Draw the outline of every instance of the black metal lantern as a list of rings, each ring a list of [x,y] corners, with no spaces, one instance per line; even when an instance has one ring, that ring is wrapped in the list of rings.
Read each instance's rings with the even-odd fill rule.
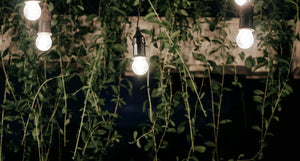
[[[239,28],[246,28],[253,29],[253,9],[251,5],[249,4],[251,3],[246,3],[246,4],[242,6],[240,10],[240,14],[238,15],[240,15]]]
[[[145,38],[141,33],[139,27],[137,27],[136,30],[136,32],[133,38],[132,44],[133,46],[133,55],[134,57],[139,56],[145,56],[146,58],[145,42]]]
[[[45,2],[42,9],[42,12],[41,16],[39,20],[39,32],[46,32],[51,33],[51,14],[48,9],[47,6],[47,5]]]

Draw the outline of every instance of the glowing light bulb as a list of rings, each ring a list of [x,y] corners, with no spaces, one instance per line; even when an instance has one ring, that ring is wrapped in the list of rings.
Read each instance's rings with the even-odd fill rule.
[[[39,5],[40,1],[34,1],[30,0],[32,1],[25,1],[25,5],[26,4],[24,8],[24,16],[29,20],[34,21],[38,19],[39,19],[39,18],[41,15],[41,7]]]
[[[132,69],[134,73],[138,75],[142,75],[146,74],[149,68],[149,65],[146,59],[146,57],[142,56],[135,56],[137,57],[133,57]]]
[[[253,33],[253,29],[246,28],[242,28],[238,30],[240,31],[239,32],[236,38],[236,42],[240,48],[245,49],[247,49],[251,47],[254,43],[254,37],[252,31]]]
[[[51,34],[52,33],[45,32],[41,32],[37,34],[39,35],[38,36],[36,40],[36,46],[39,50],[44,51],[46,51],[50,49],[52,45]]]
[[[235,0],[235,1],[239,6],[243,6],[245,3],[250,2],[250,0]]]

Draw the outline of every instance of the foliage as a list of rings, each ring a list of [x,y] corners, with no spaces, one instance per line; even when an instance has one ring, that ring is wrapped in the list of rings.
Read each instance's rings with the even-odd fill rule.
[[[139,0],[101,0],[93,3],[80,0],[51,1],[47,4],[52,14],[52,32],[53,46],[50,51],[41,53],[34,46],[34,38],[37,32],[37,23],[25,20],[22,11],[24,3],[16,0],[2,1],[0,8],[0,26],[2,26],[0,36],[10,33],[12,36],[9,48],[4,49],[4,42],[0,42],[1,48],[1,63],[4,76],[4,90],[2,94],[0,144],[0,159],[5,160],[7,152],[21,154],[19,160],[50,160],[52,153],[58,153],[56,160],[70,160],[69,156],[73,156],[73,160],[104,160],[112,148],[119,143],[122,138],[116,129],[118,116],[118,109],[127,105],[121,93],[124,89],[130,96],[133,87],[132,83],[126,78],[125,73],[130,61],[125,55],[127,51],[127,38],[132,34],[126,33],[125,26],[130,25],[129,16],[135,15],[135,10]],[[133,132],[133,139],[130,143],[135,144],[149,154],[151,160],[158,161],[163,150],[169,148],[169,136],[176,135],[189,144],[186,151],[173,158],[184,161],[196,161],[204,158],[217,161],[223,159],[219,150],[221,128],[234,121],[222,116],[223,98],[226,92],[231,92],[231,88],[225,86],[225,69],[229,67],[236,73],[235,63],[237,58],[233,56],[232,49],[236,48],[236,44],[227,39],[229,31],[227,21],[236,11],[233,0],[212,1],[208,0],[196,1],[190,0],[146,0],[141,3],[146,10],[142,13],[146,22],[157,24],[162,30],[157,35],[155,29],[141,31],[151,38],[151,44],[161,52],[150,58],[151,68],[147,76],[147,91],[148,97],[143,107],[149,118],[148,122],[138,130]],[[246,67],[252,70],[263,68],[268,71],[267,78],[261,81],[265,88],[253,90],[253,98],[261,117],[252,128],[259,133],[259,146],[256,154],[252,156],[238,155],[237,161],[250,156],[250,160],[263,159],[263,151],[266,146],[267,137],[271,135],[271,123],[279,120],[278,112],[282,110],[281,100],[293,92],[289,83],[294,43],[297,39],[293,29],[299,20],[298,0],[258,0],[253,2],[256,26],[263,32],[257,35],[258,47],[265,55],[257,58],[240,53],[240,59],[244,61]],[[200,83],[195,81],[195,77],[183,60],[181,42],[192,42],[196,47],[192,54],[195,59],[200,61],[205,70],[203,74],[205,76]],[[174,120],[179,107],[184,107],[184,120]],[[216,35],[204,36],[202,29],[204,24],[209,24],[209,29]],[[242,89],[243,85],[235,74],[232,85]],[[204,122],[211,132],[208,134],[197,127]],[[222,58],[222,64],[218,66],[211,56]],[[296,12],[294,17],[284,11],[289,8]],[[209,99],[209,106],[203,105],[203,98]],[[209,44],[204,52],[200,49],[205,44]],[[156,84],[150,84],[150,76],[154,79]],[[91,33],[100,33],[91,38]],[[73,122],[80,122],[75,126],[70,124]],[[176,80],[180,87],[175,87]],[[294,21],[285,21],[292,18]]]

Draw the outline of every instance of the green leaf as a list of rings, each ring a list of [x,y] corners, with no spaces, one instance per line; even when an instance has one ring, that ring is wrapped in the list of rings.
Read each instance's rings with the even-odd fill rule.
[[[179,14],[186,16],[188,16],[188,15],[187,11],[186,11],[182,9],[180,9],[179,12]]]
[[[176,129],[174,128],[168,128],[167,132],[170,133],[176,133]]]
[[[253,96],[253,100],[258,103],[262,103],[263,101],[263,97],[261,96]]]
[[[45,97],[40,93],[38,93],[39,98],[41,102],[44,102],[45,101]]]
[[[148,151],[153,145],[153,142],[151,141],[147,143],[144,147],[144,151]]]
[[[233,121],[229,119],[224,119],[226,120],[222,120],[221,119],[220,124],[224,124],[231,123]]]
[[[250,69],[255,66],[255,59],[252,58],[252,56],[250,56],[246,58],[245,63],[246,68]]]
[[[67,4],[70,4],[72,0],[67,0]]]
[[[264,92],[260,90],[254,90],[254,94],[257,95],[264,95]]]
[[[51,13],[53,11],[54,7],[53,3],[51,1],[48,5],[48,9]]]
[[[293,93],[293,91],[292,87],[288,84],[287,83],[285,87],[289,94]]]
[[[203,93],[201,94],[200,99],[201,99],[205,96],[205,92],[201,92]]]
[[[148,104],[148,100],[145,100],[143,103],[142,107],[142,111],[145,112],[146,110],[146,108]]]
[[[138,6],[139,4],[139,0],[135,0],[134,4],[132,5],[134,6]]]
[[[197,152],[202,153],[204,153],[206,151],[206,147],[204,146],[195,146],[194,150]]]
[[[240,53],[239,54],[239,55],[242,61],[243,60],[245,59],[245,54],[246,53],[242,52]]]
[[[85,21],[87,22],[92,20],[96,17],[98,16],[95,14],[89,14],[86,19]]]
[[[80,5],[77,5],[78,8],[82,11],[84,11],[84,7]]]
[[[164,32],[159,33],[157,36],[159,39],[168,39],[168,35]]]
[[[144,21],[146,21],[150,19],[151,18],[155,17],[155,13],[153,12],[148,13],[144,18]]]
[[[105,130],[101,129],[97,131],[97,134],[102,135],[104,135],[108,132]]]
[[[206,62],[206,57],[202,54],[195,52],[192,53],[194,58],[197,60],[201,61],[202,62]]]
[[[151,92],[152,97],[157,98],[155,97],[160,97],[165,91],[165,89],[161,87],[160,88],[154,89],[153,88],[152,94]]]
[[[134,130],[133,135],[134,140],[136,140],[138,133],[139,132],[135,131]]]
[[[246,156],[244,155],[246,154],[240,154],[238,157],[238,159],[240,159]]]
[[[3,57],[4,58],[9,52],[9,48],[8,48],[4,50],[2,58]],[[1,52],[1,51],[0,50],[0,52]]]
[[[214,70],[217,70],[218,66],[217,66],[216,62],[210,60],[206,61],[212,66]]]
[[[5,116],[4,119],[4,121],[8,121],[9,122],[18,120],[18,116]]]
[[[67,119],[64,124],[67,126],[70,122],[70,119]]]
[[[184,132],[185,128],[185,126],[186,122],[183,122],[179,124],[177,128],[177,133],[180,134]]]
[[[261,131],[260,127],[258,125],[254,125],[253,127],[252,125],[252,129],[259,132]]]
[[[141,148],[141,145],[139,140],[137,140],[136,144],[138,148]]]
[[[126,12],[122,10],[121,10],[115,6],[111,6],[110,8],[114,11],[118,12],[119,13],[124,16],[126,16]]]
[[[181,31],[179,30],[175,32],[171,35],[171,39],[172,39],[176,37],[180,34]]]
[[[257,106],[257,109],[261,115],[264,115],[264,107],[263,109],[262,105],[258,105],[260,106]]]
[[[215,147],[215,143],[211,141],[206,141],[204,144],[208,147]]]
[[[232,64],[233,63],[235,58],[231,55],[229,55],[227,59],[226,64]]]
[[[173,120],[169,119],[169,123],[174,127],[175,127],[175,122]]]
[[[233,91],[231,90],[233,89],[231,89],[227,87],[226,87],[222,90],[229,92]]]

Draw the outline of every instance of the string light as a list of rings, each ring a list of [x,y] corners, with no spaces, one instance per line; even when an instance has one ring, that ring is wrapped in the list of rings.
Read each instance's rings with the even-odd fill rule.
[[[140,13],[141,5],[141,0],[139,2],[138,14],[136,31],[135,35],[134,35],[132,44],[133,46],[133,59],[132,68],[133,72],[137,75],[143,75],[147,73],[149,68],[149,65],[147,61],[145,46],[145,37],[142,35],[138,26],[139,24]]]
[[[51,15],[47,7],[47,1],[45,1],[42,11],[42,13],[41,17],[39,21],[39,29],[38,36],[36,40],[36,46],[39,50],[44,51],[46,51],[50,49],[52,45],[51,35]]]
[[[254,39],[253,32],[254,32],[253,25],[253,10],[252,6],[248,3],[247,4],[241,7],[240,13],[239,32],[236,38],[236,42],[239,47],[243,49],[247,49],[251,47],[254,43]]]
[[[40,1],[38,0],[31,0],[29,1],[25,1],[25,6],[23,11],[24,13],[24,15],[28,20],[33,21],[38,20],[41,15],[41,7],[39,5]]]

